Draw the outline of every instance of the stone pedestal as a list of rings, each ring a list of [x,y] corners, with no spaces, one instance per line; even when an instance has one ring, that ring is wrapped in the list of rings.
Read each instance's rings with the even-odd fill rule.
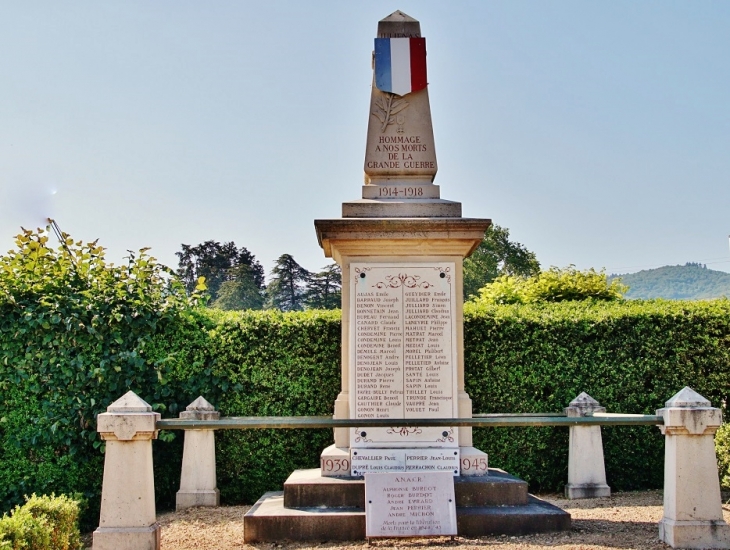
[[[334,419],[431,419],[472,418],[472,404],[464,383],[463,314],[463,260],[479,246],[492,220],[462,218],[461,203],[441,199],[440,187],[434,184],[437,166],[425,67],[425,44],[418,21],[398,11],[380,21],[375,42],[374,68],[365,159],[365,181],[360,198],[342,204],[342,218],[314,220],[318,240],[326,256],[338,262],[342,273],[342,335],[341,388],[334,405]],[[570,515],[527,495],[527,483],[489,468],[487,454],[473,447],[471,427],[392,427],[384,428],[335,428],[334,443],[321,454],[321,469],[293,473],[281,493],[267,493],[244,517],[244,541],[251,542],[282,540],[349,540],[365,538],[364,476],[387,472],[448,472],[454,480],[458,534],[475,537],[489,533],[518,534],[570,528]]]
[[[284,484],[284,491],[267,493],[244,515],[244,542],[248,544],[286,540],[309,541],[332,541],[361,540],[365,538],[365,482],[360,478],[325,478],[319,469],[295,471]],[[478,477],[454,477],[454,487],[458,535],[468,537],[476,537],[491,534],[520,535],[550,531],[569,530],[571,525],[570,514],[527,493],[527,483],[500,470],[490,469],[489,475]]]
[[[93,550],[160,550],[160,527],[156,522],[154,483],[152,453],[152,440],[157,438],[156,423],[161,415],[153,413],[151,407],[131,391],[107,407],[107,412],[99,415],[97,419],[97,429],[106,446],[99,527],[93,532]]]
[[[664,516],[659,525],[659,538],[674,548],[730,548],[730,528],[723,519],[722,505],[714,443],[714,434],[723,421],[721,409],[712,408],[710,402],[690,388],[686,387],[666,402],[665,408],[658,410],[656,414],[664,417],[664,425],[659,427],[665,437]]]
[[[472,414],[471,400],[464,389],[463,350],[463,281],[462,262],[480,243],[491,220],[456,218],[342,218],[315,221],[318,239],[327,257],[333,257],[342,268],[342,386],[334,407],[334,418],[356,418],[355,391],[370,392],[365,377],[356,385],[356,346],[361,345],[382,355],[381,374],[392,368],[403,378],[403,399],[407,399],[409,380],[418,380],[413,386],[426,395],[432,390],[419,377],[407,378],[404,373],[407,352],[413,351],[413,358],[425,358],[430,345],[439,345],[445,359],[439,374],[441,381],[435,391],[444,392],[438,397],[451,398],[449,408],[433,412],[431,416],[443,418],[454,417],[470,418]],[[367,319],[369,311],[362,310],[362,320],[356,316],[357,299],[379,299],[388,300],[423,299],[432,304],[431,300],[444,300],[448,291],[448,341],[427,342],[428,333],[423,335],[424,342],[414,343],[406,341],[407,331],[404,303],[395,302],[397,325],[389,325]],[[487,470],[487,455],[472,447],[471,428],[456,428],[447,437],[453,443],[413,443],[417,447],[454,446],[460,448],[461,475],[483,475]],[[349,448],[362,443],[358,439],[372,439],[373,429],[364,438],[359,438],[357,430],[335,429],[335,446],[326,450],[322,457],[323,475],[349,476],[351,472],[344,469],[342,460],[349,460]],[[420,348],[399,348],[397,365],[385,365],[388,342],[372,343],[369,335],[358,328],[358,322],[373,322],[378,335],[385,339],[402,340],[404,346],[422,345]],[[388,280],[388,274],[420,277],[416,280],[429,287],[411,289],[416,293],[430,296],[406,296],[401,286],[416,282]],[[422,315],[408,315],[416,322],[431,323],[438,310],[428,306]],[[362,274],[371,279],[369,273],[377,274],[364,290],[372,290],[373,297],[366,296],[369,292],[356,293],[354,286],[360,284]],[[428,407],[413,407],[412,418],[429,417]],[[405,447],[392,439],[387,443],[374,442],[371,448]],[[395,386],[378,382],[375,386],[389,397]],[[436,368],[436,361],[426,358],[424,368]],[[377,317],[383,317],[383,323],[394,322],[378,310]],[[385,414],[397,414],[398,406],[393,406]],[[359,367],[368,369],[369,356]],[[375,288],[382,284],[388,288]],[[399,406],[407,403],[395,401]]]
[[[181,474],[180,489],[176,495],[176,509],[179,510],[195,506],[218,506],[220,499],[216,479],[215,445],[214,430],[185,430],[185,436]],[[201,396],[188,406],[185,411],[180,413],[180,418],[190,420],[218,420],[220,415],[209,402]]]
[[[600,426],[570,426],[568,483],[565,487],[566,498],[573,499],[607,497],[612,493],[606,482],[603,447]],[[567,417],[578,417],[591,416],[596,412],[605,412],[605,408],[589,395],[583,392],[573,400],[565,410]]]

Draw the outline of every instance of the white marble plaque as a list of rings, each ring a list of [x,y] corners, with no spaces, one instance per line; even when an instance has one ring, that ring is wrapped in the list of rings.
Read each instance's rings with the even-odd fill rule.
[[[447,472],[454,476],[460,474],[460,450],[456,448],[419,448],[413,449],[391,448],[380,449],[376,448],[353,448],[351,452],[350,464],[352,464],[351,475],[356,477],[369,473],[398,472]]]
[[[456,535],[457,531],[453,476],[447,473],[419,473],[415,474],[403,473],[376,473],[365,475],[366,520],[366,537],[403,537]]]
[[[364,449],[351,449],[351,460],[352,468],[351,475],[355,477],[370,473],[397,472],[405,472],[406,468],[405,460],[406,450],[402,449]]]
[[[457,388],[455,264],[451,262],[351,263],[350,270],[350,418],[452,418],[458,416]],[[457,430],[451,427],[358,428],[351,431],[351,446],[355,448],[378,447],[458,447]]]

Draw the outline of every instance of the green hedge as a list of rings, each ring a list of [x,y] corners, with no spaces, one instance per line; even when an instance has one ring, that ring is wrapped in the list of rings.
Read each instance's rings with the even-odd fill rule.
[[[315,311],[300,313],[256,312],[239,313],[179,308],[137,324],[133,318],[109,321],[113,331],[106,330],[101,315],[111,299],[86,301],[82,292],[74,304],[39,301],[32,315],[0,299],[0,501],[6,511],[32,492],[82,492],[90,501],[87,528],[97,521],[104,446],[95,436],[95,415],[130,388],[167,417],[174,417],[201,393],[225,415],[330,415],[340,384],[340,312]],[[475,412],[558,412],[581,391],[587,391],[611,412],[651,413],[685,385],[690,385],[717,405],[726,403],[730,387],[730,301],[707,302],[566,303],[524,306],[465,307],[465,375]],[[319,452],[332,441],[330,430],[241,431],[217,434],[218,482],[224,503],[252,502],[267,490],[277,490],[293,468],[317,467]],[[528,479],[533,490],[560,490],[567,479],[567,429],[476,429],[475,444],[490,454],[490,464]],[[608,482],[615,490],[661,486],[663,441],[656,428],[603,428]],[[171,507],[179,484],[182,432],[166,432],[154,444],[158,506]],[[75,322],[53,320],[60,309]],[[105,376],[90,376],[102,365]],[[134,306],[145,313],[149,305]]]
[[[630,301],[609,303],[569,302],[538,306],[508,306],[476,307],[469,305],[465,308],[466,388],[478,412],[559,412],[582,391],[589,393],[611,412],[652,414],[685,385],[691,386],[718,407],[727,403],[730,390],[730,301],[720,300],[709,302]],[[567,480],[567,429],[542,429],[478,430],[474,443],[490,452],[490,463],[523,476],[533,489],[558,490]],[[662,486],[663,472],[663,440],[657,427],[603,427],[603,437],[608,483],[616,490]]]
[[[16,506],[10,515],[4,515],[0,520],[0,550],[77,550],[81,548],[79,526],[80,502],[64,495],[38,496],[34,494],[21,506]]]

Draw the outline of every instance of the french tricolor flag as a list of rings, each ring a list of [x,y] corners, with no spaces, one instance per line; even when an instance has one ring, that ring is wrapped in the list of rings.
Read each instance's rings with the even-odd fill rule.
[[[375,84],[378,89],[384,92],[393,93],[400,96],[421,90],[427,87],[425,38],[375,38]]]

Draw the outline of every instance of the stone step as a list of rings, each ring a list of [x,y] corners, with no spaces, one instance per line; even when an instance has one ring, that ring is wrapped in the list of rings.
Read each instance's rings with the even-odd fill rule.
[[[271,492],[265,494],[244,516],[244,543],[273,542],[286,540],[305,541],[340,541],[365,539],[365,513],[362,509],[349,507],[329,508],[285,508],[283,492]],[[460,536],[475,537],[490,534],[520,535],[570,529],[571,519],[568,513],[548,503],[530,495],[527,504],[512,506],[457,507],[457,529]]]
[[[364,510],[364,480],[360,478],[336,478],[322,477],[320,469],[294,471],[284,484],[283,506],[287,508],[351,508]],[[456,507],[510,506],[515,505],[526,505],[528,501],[528,490],[527,483],[501,470],[490,468],[487,476],[476,477],[454,476]]]

